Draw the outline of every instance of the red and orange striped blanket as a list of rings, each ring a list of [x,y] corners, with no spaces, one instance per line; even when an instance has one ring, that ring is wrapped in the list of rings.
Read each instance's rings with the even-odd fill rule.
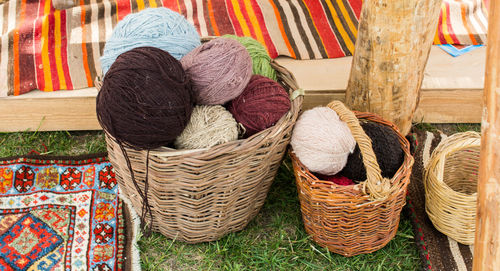
[[[149,7],[165,6],[182,14],[196,26],[201,36],[231,34],[253,37],[265,45],[272,57],[283,55],[299,59],[335,58],[353,54],[362,1],[358,0],[182,0],[5,0],[0,6],[0,29],[1,33],[0,52],[0,97],[22,94],[34,89],[46,91],[92,87],[94,79],[100,72],[99,58],[103,50],[107,38],[118,21],[128,14]],[[443,6],[435,43],[481,44],[485,42],[486,18],[482,0],[445,0]],[[65,2],[67,9],[55,9],[53,1]]]

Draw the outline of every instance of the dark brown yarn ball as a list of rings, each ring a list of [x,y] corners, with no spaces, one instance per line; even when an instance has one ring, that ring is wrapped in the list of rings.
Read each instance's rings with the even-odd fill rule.
[[[372,140],[372,146],[382,172],[382,176],[388,178],[392,178],[402,164],[404,159],[404,153],[397,135],[395,131],[389,127],[384,125],[372,122],[360,123],[367,136]],[[354,152],[349,155],[346,165],[339,174],[348,178],[358,183],[366,180],[366,170],[362,160],[362,156],[358,145],[357,143]]]
[[[236,98],[228,103],[228,109],[233,115],[236,121],[245,127],[245,136],[250,136],[272,126],[285,114],[290,110],[291,104],[288,93],[280,84],[273,80],[260,75],[253,75],[248,84],[241,94]]]
[[[165,51],[152,47],[139,47],[124,53],[119,56],[109,69],[104,78],[102,87],[98,94],[96,107],[98,119],[102,127],[119,141],[137,149],[151,149],[170,144],[182,133],[190,118],[194,103],[191,84],[179,61]]]

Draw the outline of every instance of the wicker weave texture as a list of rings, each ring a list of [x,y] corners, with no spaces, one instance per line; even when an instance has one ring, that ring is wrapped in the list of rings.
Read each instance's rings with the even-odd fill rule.
[[[477,196],[477,185],[479,168],[480,146],[480,134],[476,132],[465,132],[455,134],[447,138],[440,143],[433,152],[424,173],[424,184],[426,195],[426,211],[429,217],[436,229],[457,241],[463,244],[470,245],[474,243],[475,231],[475,224]]]
[[[347,123],[360,147],[367,173],[367,181],[351,186],[342,186],[327,182],[319,179],[304,166],[291,150],[291,155],[305,229],[315,242],[333,252],[346,256],[352,256],[375,251],[383,247],[395,236],[399,223],[400,213],[405,203],[405,197],[413,162],[413,158],[410,154],[408,141],[400,134],[396,126],[374,114],[348,111],[338,100],[327,105],[338,113],[341,119]],[[372,149],[370,140],[359,125],[359,121],[368,121],[380,123],[388,126],[396,131],[405,156],[402,166],[390,180],[382,178],[379,167]]]
[[[148,200],[152,210],[152,228],[169,238],[190,243],[196,243],[217,240],[228,233],[242,230],[259,211],[262,206],[289,143],[292,129],[301,108],[303,97],[299,96],[292,101],[291,110],[273,126],[246,139],[229,142],[206,149],[188,150],[177,150],[166,148],[151,150],[148,157],[147,151],[124,147],[130,160],[135,178],[142,192],[145,188],[146,162],[149,158],[148,171]],[[106,133],[106,139],[110,162],[114,166],[121,190],[131,201],[135,210],[140,214],[143,202],[133,183],[124,155],[117,141],[110,135]],[[291,94],[299,88],[292,73],[273,61],[271,65],[276,69],[279,81]],[[151,223],[148,215],[146,221]]]

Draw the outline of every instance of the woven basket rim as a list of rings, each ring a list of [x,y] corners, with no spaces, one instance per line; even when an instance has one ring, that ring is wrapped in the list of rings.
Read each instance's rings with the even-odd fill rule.
[[[119,184],[124,187],[123,193],[131,199],[135,210],[140,213],[144,206],[150,206],[145,211],[143,222],[151,222],[152,229],[161,233],[169,238],[191,243],[196,243],[217,240],[228,233],[242,230],[255,216],[261,208],[264,202],[290,140],[292,129],[301,108],[303,97],[299,96],[292,101],[290,111],[273,126],[250,137],[203,149],[185,150],[177,150],[162,148],[151,150],[135,149],[120,143],[105,130],[105,136],[110,161],[114,166]],[[278,74],[277,80],[294,97],[300,92],[293,74],[288,70],[272,60],[271,64]]]
[[[470,194],[454,190],[443,180],[446,160],[447,156],[457,151],[463,150],[472,147],[480,147],[480,134],[476,132],[465,132],[461,133],[457,133],[441,141],[434,150],[424,171],[424,176],[423,180],[425,192],[425,211],[436,229],[448,236],[463,244],[471,245],[474,241],[475,225],[477,198],[477,192]],[[457,169],[458,171],[463,170],[459,163]]]
[[[463,198],[475,203],[477,198],[477,191],[473,193],[463,193],[452,188],[443,180],[439,178],[436,174],[439,171],[443,171],[447,156],[451,153],[472,147],[480,147],[480,134],[472,131],[457,133],[441,141],[434,150],[429,160],[428,166],[425,168],[424,178],[430,183],[445,191],[450,197],[454,198],[458,197]],[[440,163],[441,159],[444,162]]]
[[[290,151],[305,229],[315,242],[333,252],[346,256],[351,256],[373,252],[383,247],[396,235],[401,211],[405,203],[405,198],[413,163],[413,158],[410,154],[408,141],[401,135],[393,124],[372,113],[353,111],[356,117],[350,116],[349,120],[350,124],[360,121],[358,119],[380,123],[389,126],[397,132],[399,141],[404,151],[405,157],[401,166],[390,180],[386,178],[385,182],[392,182],[393,187],[382,197],[373,197],[363,189],[363,183],[346,186],[330,183],[320,180],[301,163],[291,149]],[[355,137],[359,138],[359,128]]]
[[[299,95],[292,100],[290,110],[284,115],[272,126],[249,137],[235,140],[207,148],[193,149],[175,149],[167,147],[161,147],[150,150],[150,155],[167,158],[171,156],[184,156],[189,157],[196,156],[200,157],[209,154],[212,156],[230,151],[257,149],[270,137],[279,136],[284,129],[296,118],[294,116],[298,115],[301,109],[303,101],[303,95]],[[276,71],[278,77],[276,81],[289,93],[290,98],[295,91],[301,91],[294,76],[289,70],[278,63],[272,58],[270,64]],[[95,85],[99,92],[103,80],[103,76],[97,76],[95,79]],[[112,140],[118,142],[105,128],[101,125],[106,136]],[[219,37],[211,36],[201,37],[201,41],[205,42]],[[137,149],[127,144],[123,144],[125,148],[131,148],[137,150],[144,150],[142,149]]]
[[[375,113],[355,111],[352,111],[360,121],[369,121],[378,123],[387,126],[396,132],[404,153],[404,161],[398,170],[390,180],[392,186],[397,186],[399,189],[390,194],[387,198],[375,199],[370,199],[369,194],[365,193],[363,187],[367,180],[365,180],[357,184],[345,186],[339,185],[320,179],[307,168],[298,158],[293,151],[293,149],[290,145],[290,156],[300,167],[307,177],[308,185],[316,190],[312,198],[323,198],[324,200],[333,199],[336,197],[335,193],[332,194],[333,191],[354,193],[358,200],[353,202],[357,206],[362,206],[366,204],[370,204],[387,200],[396,197],[398,193],[406,189],[409,182],[409,177],[414,160],[413,156],[410,153],[409,142],[399,131],[396,125],[391,122],[384,119]]]

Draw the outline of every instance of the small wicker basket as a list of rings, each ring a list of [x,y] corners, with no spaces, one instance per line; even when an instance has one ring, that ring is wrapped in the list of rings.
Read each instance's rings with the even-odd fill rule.
[[[476,132],[465,132],[463,133],[457,133],[443,140],[436,148],[433,152],[427,165],[424,172],[424,181],[426,204],[426,211],[434,226],[441,232],[459,242],[463,244],[470,245],[474,243],[475,233],[475,225],[477,194],[477,187],[480,153],[480,134]]]
[[[359,184],[348,186],[342,186],[327,182],[319,179],[304,166],[291,150],[290,152],[293,165],[305,229],[315,242],[333,252],[346,256],[352,256],[375,251],[386,245],[396,235],[402,208],[405,204],[405,197],[413,162],[413,158],[410,154],[408,141],[399,132],[396,126],[374,114],[369,113],[353,112],[348,109],[339,101],[333,101],[328,106],[336,111],[342,121],[346,122],[360,147],[367,173],[367,180]],[[404,152],[404,162],[392,179],[383,178],[372,147],[370,138],[366,135],[358,122],[365,121],[375,122],[386,125],[396,131],[402,148]]]
[[[233,141],[205,149],[187,150],[177,150],[164,147],[153,150],[137,150],[120,144],[109,133],[105,133],[110,162],[114,167],[121,191],[130,199],[135,210],[140,214],[143,209],[143,199],[146,183],[146,172],[148,172],[147,193],[147,201],[151,209],[151,216],[146,216],[146,222],[151,223],[153,231],[159,232],[169,238],[190,243],[196,243],[217,240],[228,233],[242,230],[259,211],[262,206],[289,143],[292,129],[300,111],[303,99],[301,92],[292,73],[272,60],[271,65],[277,72],[278,80],[289,92],[293,101],[289,112],[285,115],[273,126],[246,139]],[[128,156],[136,183],[134,183],[122,147]],[[96,79],[96,86],[99,90],[102,85],[101,79]]]

